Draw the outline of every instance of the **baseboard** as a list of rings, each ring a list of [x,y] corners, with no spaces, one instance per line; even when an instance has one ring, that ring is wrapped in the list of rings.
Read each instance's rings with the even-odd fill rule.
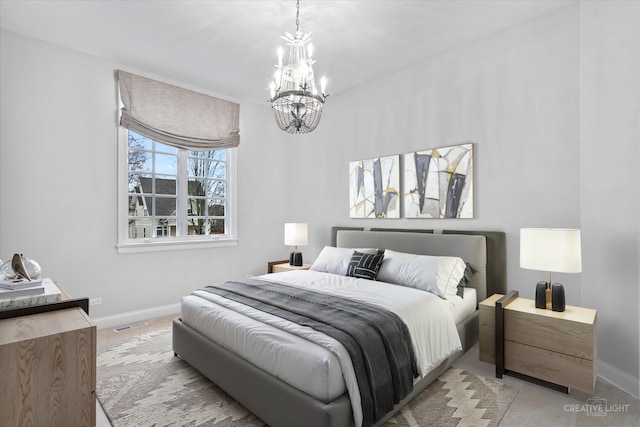
[[[599,359],[598,364],[598,376],[602,379],[610,383],[634,397],[639,400],[640,396],[640,383],[639,379],[634,377],[627,373]]]
[[[180,312],[180,303],[179,303],[169,305],[122,313],[116,315],[92,318],[98,329],[110,328],[135,323]]]

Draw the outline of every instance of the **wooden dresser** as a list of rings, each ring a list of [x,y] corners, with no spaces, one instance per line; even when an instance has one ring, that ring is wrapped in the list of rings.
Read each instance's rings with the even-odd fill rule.
[[[95,397],[96,377],[96,327],[82,308],[68,308],[4,319],[0,319],[0,425],[8,427],[19,426],[68,427],[96,426],[96,401]]]
[[[517,298],[504,307],[504,365],[505,369],[565,387],[593,393],[597,374],[597,344],[596,340],[597,314],[595,310],[579,307],[569,306],[562,312],[536,308],[533,299]],[[480,327],[479,348],[481,361],[495,364],[495,303],[503,295],[495,294],[479,304]]]

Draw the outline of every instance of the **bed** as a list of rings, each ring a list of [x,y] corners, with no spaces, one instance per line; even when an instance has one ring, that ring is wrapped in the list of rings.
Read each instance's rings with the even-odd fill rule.
[[[360,425],[362,418],[354,391],[353,376],[332,343],[311,343],[305,331],[274,332],[273,328],[289,326],[280,325],[267,314],[257,314],[253,308],[239,308],[237,302],[227,302],[222,295],[211,295],[202,289],[182,299],[182,317],[173,321],[173,351],[236,399],[270,426],[345,426]],[[387,251],[390,266],[394,255],[410,254],[460,258],[476,271],[466,285],[464,298],[447,300],[406,286],[388,285],[367,281],[366,287],[374,304],[383,302],[379,297],[392,288],[405,299],[418,295],[434,306],[451,306],[451,313],[441,316],[453,318],[453,336],[458,341],[434,356],[427,351],[417,351],[419,374],[410,392],[383,416],[376,419],[375,425],[381,425],[440,375],[478,340],[478,302],[495,293],[504,293],[506,289],[506,254],[504,232],[446,230],[436,233],[431,230],[363,229],[348,227],[333,227],[331,247],[340,248],[374,249]],[[341,278],[321,267],[326,247],[314,264],[315,270],[280,273],[258,277],[259,281],[268,281],[301,287],[311,283],[347,297],[363,289],[363,279]],[[439,339],[449,344],[452,340],[450,331],[446,337]],[[236,325],[249,321],[243,329]]]

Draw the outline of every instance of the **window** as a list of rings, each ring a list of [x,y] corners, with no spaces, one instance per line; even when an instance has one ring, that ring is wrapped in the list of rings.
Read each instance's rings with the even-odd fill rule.
[[[126,223],[126,230],[120,230],[121,239],[118,245],[120,252],[145,250],[188,244],[198,248],[204,243],[221,244],[234,242],[232,193],[230,189],[235,148],[227,148],[204,151],[193,151],[174,147],[152,140],[133,131],[121,128],[121,147],[126,154],[121,162],[122,177],[126,176],[126,203],[121,203],[119,216],[124,219],[120,223]]]
[[[235,212],[235,194],[236,148],[239,144],[239,104],[141,76],[117,70],[119,102],[118,246],[119,253],[209,246],[236,245]]]

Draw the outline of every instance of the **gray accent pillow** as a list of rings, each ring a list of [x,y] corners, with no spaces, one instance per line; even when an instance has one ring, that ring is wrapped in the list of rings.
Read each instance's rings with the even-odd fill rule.
[[[457,286],[457,291],[456,295],[464,299],[464,289],[467,285],[473,276],[477,271],[467,262],[463,276]]]
[[[375,254],[370,254],[354,251],[353,255],[349,263],[346,275],[351,277],[362,278],[370,280],[376,280],[377,275],[385,253],[381,251]]]

